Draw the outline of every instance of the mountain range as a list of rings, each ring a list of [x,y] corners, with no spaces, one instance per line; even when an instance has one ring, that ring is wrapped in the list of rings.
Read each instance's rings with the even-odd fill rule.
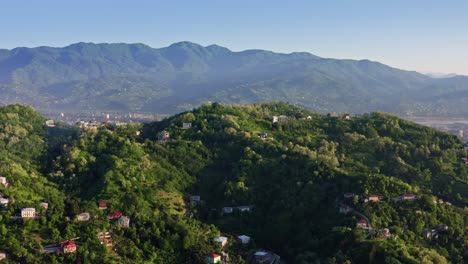
[[[52,47],[18,48],[0,51],[0,103],[24,103],[32,105],[41,111],[93,111],[148,112],[163,114],[171,114],[191,109],[205,102],[219,102],[227,104],[246,104],[264,101],[283,101],[320,112],[342,112],[361,113],[375,111],[384,111],[406,116],[468,116],[468,76],[453,76],[445,78],[435,78],[413,71],[406,71],[368,60],[343,60],[319,57],[306,52],[297,52],[285,54],[262,50],[250,50],[235,52],[217,45],[203,46],[190,42],[179,42],[164,48],[156,49],[143,44],[107,44],[77,43],[61,48]]]

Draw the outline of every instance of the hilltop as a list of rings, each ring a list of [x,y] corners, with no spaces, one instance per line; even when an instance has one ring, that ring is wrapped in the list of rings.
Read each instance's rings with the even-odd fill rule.
[[[179,42],[163,48],[156,49],[143,44],[109,44],[77,43],[62,48],[44,47],[0,50],[0,103],[7,104],[12,102],[30,104],[43,112],[84,111],[150,112],[162,114],[173,114],[192,109],[205,102],[214,101],[230,104],[249,104],[264,101],[283,101],[324,113],[336,111],[358,113],[381,111],[410,116],[466,116],[468,109],[462,106],[468,104],[468,77],[460,76],[436,79],[416,72],[401,70],[368,60],[342,60],[320,57],[304,52],[284,54],[263,50],[250,50],[235,52],[217,45],[204,46],[189,42]]]
[[[154,123],[121,125],[103,124],[98,126],[82,124],[82,128],[59,123],[46,127],[44,118],[29,107],[14,105],[0,108],[0,172],[9,182],[8,186],[0,186],[0,194],[11,201],[0,217],[0,250],[6,250],[12,263],[38,262],[71,263],[79,259],[84,263],[202,263],[206,254],[224,252],[229,254],[230,263],[250,263],[254,252],[261,249],[278,256],[287,263],[464,263],[468,239],[466,231],[468,196],[468,166],[464,160],[468,154],[463,144],[454,136],[380,112],[360,116],[324,115],[284,103],[264,103],[245,106],[228,106],[213,102]],[[76,238],[76,253],[40,254],[52,244]],[[15,219],[23,207],[35,207],[40,219]],[[228,237],[227,243],[223,248],[213,239],[219,236]],[[245,246],[236,238],[240,235],[248,235],[252,240]],[[78,220],[78,216],[86,211],[92,218],[88,221]],[[108,231],[113,244],[101,237],[98,233]],[[124,216],[131,220],[128,227],[116,219]],[[48,202],[49,209],[41,209],[40,202]]]

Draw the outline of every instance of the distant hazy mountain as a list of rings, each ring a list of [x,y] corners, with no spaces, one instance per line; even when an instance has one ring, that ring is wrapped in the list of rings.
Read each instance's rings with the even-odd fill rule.
[[[322,112],[347,111],[355,113],[379,110],[407,115],[468,115],[468,78],[461,76],[437,79],[415,72],[396,69],[377,62],[321,58],[308,53],[281,54],[263,50],[250,50],[237,52],[215,45],[205,47],[191,42],[179,42],[165,48],[155,49],[142,44],[105,44],[79,43],[61,48],[42,47],[34,48],[18,48],[11,50],[0,50],[0,103],[18,102],[31,104],[42,111],[85,111],[90,110],[113,111],[139,111],[163,113],[172,113],[190,109],[206,101],[216,101],[224,103],[252,103],[260,101],[285,101]]]
[[[427,72],[423,71],[419,73],[421,73],[430,77],[435,78],[449,78],[457,76],[457,74],[453,73],[448,73],[432,72]]]

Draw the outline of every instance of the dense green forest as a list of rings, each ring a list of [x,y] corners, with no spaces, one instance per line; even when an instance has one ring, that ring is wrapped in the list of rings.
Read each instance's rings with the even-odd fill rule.
[[[6,253],[5,263],[203,263],[207,254],[214,253],[222,255],[225,263],[252,263],[252,254],[260,249],[276,253],[284,263],[463,263],[468,262],[468,165],[461,159],[468,156],[462,142],[454,136],[383,113],[373,113],[348,119],[341,116],[321,115],[283,103],[264,103],[247,106],[226,106],[215,103],[153,123],[118,126],[107,124],[95,129],[81,129],[75,126],[59,123],[52,127],[45,126],[46,119],[30,107],[15,105],[0,107],[0,174],[9,184],[0,184],[0,198],[9,199],[0,216],[0,250]],[[77,247],[76,253],[66,254],[61,250],[50,250],[55,244],[72,239]],[[131,220],[128,228],[110,216],[110,212],[120,212]],[[22,208],[36,208],[36,219],[25,219],[20,217]],[[221,235],[229,239],[224,248],[213,239]],[[251,242],[244,246],[237,238],[240,234],[251,237]],[[108,231],[111,243],[97,235]],[[89,213],[90,220],[79,220],[82,213]],[[105,202],[108,209],[99,209],[100,202]],[[356,225],[360,221],[368,221],[362,228]],[[199,196],[201,200],[190,201],[190,196]]]

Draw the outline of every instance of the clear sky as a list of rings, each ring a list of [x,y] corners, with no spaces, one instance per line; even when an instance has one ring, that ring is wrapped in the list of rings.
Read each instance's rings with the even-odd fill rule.
[[[318,1],[308,0],[287,1],[265,0],[167,0],[163,1],[115,0],[2,0],[0,4],[0,48],[47,46],[64,46],[77,42],[107,42],[144,43],[153,47],[163,47],[175,42],[186,40],[204,45],[217,44],[236,51],[257,48],[282,52],[305,51],[324,57],[360,59],[371,59],[399,68],[422,71],[468,74],[468,1],[464,0],[346,0],[336,1],[322,0]]]

